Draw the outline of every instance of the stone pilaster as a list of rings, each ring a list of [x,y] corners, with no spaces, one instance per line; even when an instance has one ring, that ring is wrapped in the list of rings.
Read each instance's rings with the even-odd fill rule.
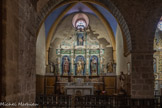
[[[153,66],[153,53],[149,52],[151,53],[132,53],[132,65],[131,82],[131,93],[132,97],[137,98],[152,98],[154,95],[154,83]]]

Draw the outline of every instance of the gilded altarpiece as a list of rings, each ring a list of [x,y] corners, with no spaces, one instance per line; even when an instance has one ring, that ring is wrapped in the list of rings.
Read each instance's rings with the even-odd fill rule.
[[[100,70],[104,69],[103,68],[103,58],[104,50],[101,45],[100,47],[98,40],[97,39],[93,40],[88,37],[86,31],[76,31],[74,35],[71,39],[67,40],[63,40],[62,42],[56,50],[57,58],[58,65],[57,66],[58,71],[57,75],[64,76],[85,76],[97,76],[102,74]]]

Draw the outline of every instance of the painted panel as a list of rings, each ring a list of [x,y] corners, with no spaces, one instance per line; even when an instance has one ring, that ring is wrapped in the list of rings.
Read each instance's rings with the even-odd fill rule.
[[[116,84],[116,77],[104,77],[105,86],[107,89],[110,88],[115,88]]]
[[[90,54],[99,54],[100,52],[100,50],[90,50]]]
[[[85,54],[85,50],[83,49],[81,50],[75,50],[75,54]]]

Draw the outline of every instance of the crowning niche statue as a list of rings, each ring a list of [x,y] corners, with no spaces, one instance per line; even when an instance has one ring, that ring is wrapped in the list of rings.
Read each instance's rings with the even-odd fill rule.
[[[97,71],[97,59],[96,61],[95,57],[93,57],[91,63],[91,73],[92,75],[96,75]]]
[[[69,69],[69,62],[67,57],[65,57],[64,60],[63,69],[63,73],[64,75],[68,75]]]
[[[78,36],[78,40],[77,38],[78,44],[79,46],[83,45],[84,39],[83,38],[83,34],[79,33],[77,34]]]
[[[84,70],[84,62],[80,57],[77,63],[77,75],[82,75]]]
[[[82,37],[79,37],[79,45],[83,45],[83,41]]]

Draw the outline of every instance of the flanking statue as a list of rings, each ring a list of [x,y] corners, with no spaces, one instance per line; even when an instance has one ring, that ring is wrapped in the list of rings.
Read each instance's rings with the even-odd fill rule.
[[[64,59],[63,68],[63,75],[68,75],[70,69],[69,68],[70,64],[68,58],[69,57],[65,57]]]
[[[126,94],[125,85],[126,87],[126,77],[124,73],[122,72],[121,71],[119,78],[120,83],[119,94],[123,94],[122,95]]]
[[[107,71],[108,73],[112,73],[113,71],[113,63],[111,62],[110,61],[107,65]]]
[[[90,65],[91,65],[91,74],[93,75],[97,75],[97,61],[95,57],[93,57]]]

